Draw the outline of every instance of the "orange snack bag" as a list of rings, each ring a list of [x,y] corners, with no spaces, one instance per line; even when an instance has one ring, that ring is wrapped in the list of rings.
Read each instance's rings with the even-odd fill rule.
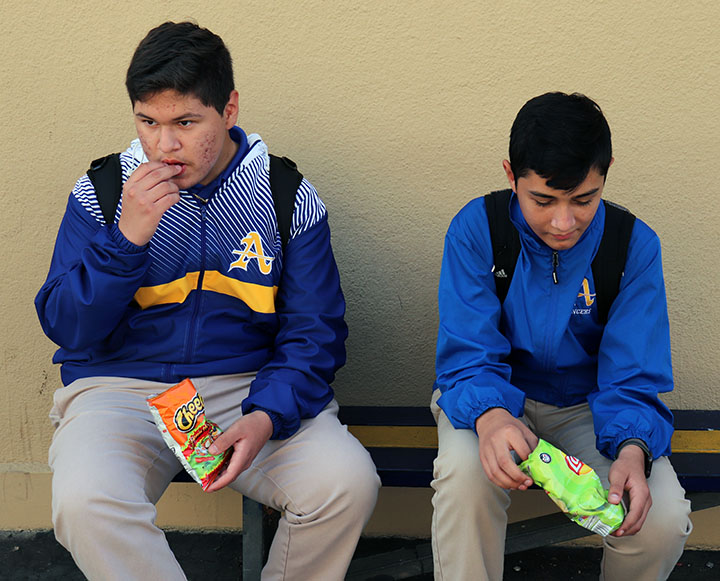
[[[173,451],[192,478],[206,490],[216,478],[230,457],[230,449],[218,455],[211,454],[208,449],[213,442],[222,432],[216,424],[206,419],[203,398],[197,392],[191,380],[186,379],[161,393],[147,398],[147,402],[156,424],[168,446]]]

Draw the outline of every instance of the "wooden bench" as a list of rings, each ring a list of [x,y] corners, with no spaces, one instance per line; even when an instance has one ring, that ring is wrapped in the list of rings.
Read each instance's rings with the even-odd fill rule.
[[[340,410],[340,419],[369,451],[376,465],[383,486],[402,487],[429,487],[432,479],[432,466],[437,450],[437,433],[434,420],[428,407],[343,406]],[[671,460],[695,511],[720,505],[720,411],[688,410],[673,410],[676,430],[672,440],[673,452]],[[413,549],[398,550],[353,560],[346,581],[361,581],[382,575],[384,579],[399,579],[432,572],[432,555],[428,542]],[[560,512],[508,525],[505,553],[509,554],[587,536],[594,534],[577,525]],[[243,498],[243,539],[242,548],[243,580],[250,581],[259,580],[278,514],[251,500]],[[176,481],[190,481],[184,472],[177,476]]]

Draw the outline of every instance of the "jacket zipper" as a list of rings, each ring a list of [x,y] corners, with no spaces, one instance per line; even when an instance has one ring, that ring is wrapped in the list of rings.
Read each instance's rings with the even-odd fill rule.
[[[550,371],[550,363],[551,357],[550,348],[553,338],[554,326],[550,324],[545,327],[550,331],[546,337],[545,348],[544,366],[546,370]],[[559,256],[557,251],[553,249],[552,258],[552,277],[554,285],[558,285],[559,281],[557,270],[559,265]],[[550,317],[547,321],[553,321],[555,317],[557,297],[557,295],[554,291],[555,287],[553,287],[553,291],[551,292],[550,313]]]
[[[200,241],[201,259],[200,268],[196,290],[196,294],[190,322],[190,332],[188,338],[185,363],[191,363],[195,349],[195,345],[196,337],[199,331],[198,327],[199,323],[199,314],[202,297],[202,289],[205,271],[206,253],[206,209],[207,201],[195,195],[196,200],[199,202],[201,222]]]

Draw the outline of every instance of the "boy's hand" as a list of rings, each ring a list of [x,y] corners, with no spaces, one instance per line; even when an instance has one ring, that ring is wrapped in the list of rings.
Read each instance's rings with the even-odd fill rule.
[[[139,246],[145,245],[152,237],[164,212],[180,200],[179,188],[171,179],[182,170],[181,166],[164,164],[160,162],[150,162],[140,165],[124,184],[123,191],[121,215],[117,226],[127,240]]]
[[[633,535],[639,532],[644,523],[649,510],[652,504],[652,500],[645,476],[645,459],[643,450],[636,445],[628,444],[622,448],[617,458],[611,466],[609,473],[610,486],[608,499],[611,504],[619,504],[624,491],[628,491],[629,501],[628,511],[620,528],[611,535],[616,537]]]
[[[233,482],[241,473],[249,467],[259,452],[272,435],[273,431],[273,425],[269,415],[263,411],[257,410],[241,417],[236,421],[214,441],[209,450],[214,455],[220,454],[231,446],[233,446],[232,454],[228,463],[215,481],[207,488],[206,492],[214,492]]]
[[[479,440],[479,454],[484,469],[489,479],[495,484],[506,489],[526,490],[533,483],[531,478],[521,471],[514,460],[511,451],[515,451],[522,460],[526,459],[538,443],[538,438],[525,424],[513,416],[506,410],[502,408],[492,408],[481,415],[475,422],[475,427]]]

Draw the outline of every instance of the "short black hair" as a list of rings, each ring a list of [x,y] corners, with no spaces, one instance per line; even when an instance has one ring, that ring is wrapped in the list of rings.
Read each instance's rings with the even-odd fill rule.
[[[190,22],[166,22],[150,31],[137,47],[127,71],[126,85],[131,102],[143,101],[162,91],[173,90],[182,95],[193,95],[205,105],[213,107],[222,115],[234,86],[232,59],[222,39],[210,31]]]
[[[567,94],[560,92],[551,92],[532,98],[520,109],[512,126],[510,137],[509,160],[515,179],[526,176],[531,170],[546,179],[547,186],[558,190],[572,191],[582,183],[591,169],[595,168],[602,176],[606,176],[612,159],[612,150],[610,128],[599,106],[591,99],[579,93]]]

